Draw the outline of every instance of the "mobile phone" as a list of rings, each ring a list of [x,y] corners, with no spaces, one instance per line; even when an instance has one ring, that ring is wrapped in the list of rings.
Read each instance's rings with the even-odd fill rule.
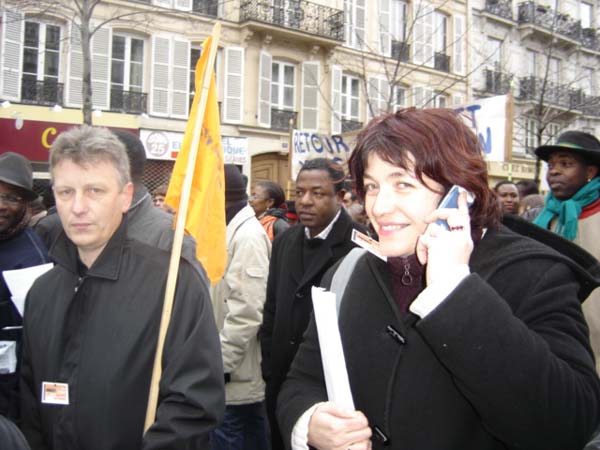
[[[467,192],[467,204],[469,208],[473,204],[474,198],[473,194],[461,187],[457,185],[453,185],[445,196],[443,197],[438,206],[438,208],[458,208],[458,197],[461,192]],[[435,223],[443,227],[447,230],[450,228],[445,220],[439,219]]]

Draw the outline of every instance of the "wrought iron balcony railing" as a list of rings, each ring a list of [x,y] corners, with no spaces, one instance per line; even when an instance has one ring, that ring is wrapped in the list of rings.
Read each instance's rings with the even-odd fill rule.
[[[59,83],[55,80],[50,79],[41,81],[24,76],[22,80],[21,91],[21,102],[23,103],[41,105],[63,105],[63,95],[64,87],[63,83]]]
[[[218,17],[218,0],[193,0],[192,11],[198,13],[213,17]]]
[[[512,74],[486,68],[484,74],[485,72],[485,91],[497,95],[502,95],[506,94],[510,91],[512,82],[513,76]]]
[[[570,39],[576,40],[580,40],[581,30],[581,26],[580,22],[575,20],[568,15],[560,13],[544,5],[538,4],[532,1],[529,1],[518,4],[518,20],[519,24],[530,24],[538,26],[545,29],[550,33],[562,35]]]
[[[402,41],[392,40],[391,47],[391,57],[396,60],[403,62],[408,62],[410,58],[410,44],[406,42]]]
[[[589,116],[600,117],[600,96],[584,96],[582,104],[580,108],[583,114]]]
[[[360,130],[363,126],[362,122],[342,118],[341,123],[341,127],[342,133],[344,133],[356,130]]]
[[[546,80],[545,85],[543,79],[530,76],[521,78],[519,84],[519,88],[518,99],[525,101],[541,102],[546,105],[551,105],[568,109],[581,109],[583,104],[582,91],[578,89],[573,89],[566,85],[556,83]]]
[[[450,70],[450,56],[443,52],[435,52],[434,57],[434,69],[445,72],[449,72]]]
[[[596,28],[585,28],[581,30],[581,42],[583,47],[599,52],[600,52],[600,37]]]
[[[142,92],[126,91],[114,88],[111,89],[110,104],[110,110],[119,112],[139,114],[147,112],[147,94]]]
[[[509,20],[513,20],[512,3],[510,0],[487,0],[485,6],[485,11],[489,13]]]
[[[251,21],[256,21],[298,30],[315,35],[339,41],[344,41],[344,22],[343,11],[303,0],[276,1],[256,0],[243,0],[240,5],[240,22]]]
[[[271,108],[271,129],[281,131],[287,131],[296,124],[297,116],[297,111],[282,110]],[[292,125],[290,125],[290,121],[292,121]]]

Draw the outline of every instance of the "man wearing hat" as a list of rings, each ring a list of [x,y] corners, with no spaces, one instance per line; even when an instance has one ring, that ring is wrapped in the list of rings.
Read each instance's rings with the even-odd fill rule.
[[[224,371],[226,398],[225,420],[211,435],[211,450],[260,450],[268,448],[266,432],[266,417],[264,407],[265,388],[260,367],[260,348],[257,334],[262,321],[263,306],[265,301],[271,244],[264,229],[256,217],[253,209],[248,203],[245,184],[240,171],[235,165],[226,164],[224,168],[225,182],[225,198],[227,257],[227,264],[224,276],[211,292],[215,317],[220,337]]]
[[[38,196],[33,190],[32,166],[27,159],[10,151],[0,155],[0,271],[26,268],[48,262],[47,251],[42,241],[28,226],[30,215],[28,204]],[[0,277],[0,352],[4,357],[0,359],[0,414],[17,421],[19,416],[18,411],[19,400],[18,395],[18,374],[20,363],[21,333],[22,320],[21,316],[11,300],[11,295],[3,277]]]
[[[597,138],[590,134],[578,131],[567,131],[559,136],[556,144],[538,147],[535,152],[537,156],[548,163],[547,180],[551,190],[547,197],[545,207],[534,221],[537,225],[553,231],[583,248],[600,260],[600,143]],[[596,289],[583,304],[583,311],[590,329],[590,338],[596,359],[596,369],[600,374],[600,289]]]

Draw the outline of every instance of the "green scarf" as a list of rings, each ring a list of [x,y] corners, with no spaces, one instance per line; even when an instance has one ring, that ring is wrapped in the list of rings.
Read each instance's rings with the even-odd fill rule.
[[[577,234],[577,229],[578,219],[583,207],[596,201],[600,196],[600,177],[597,176],[587,183],[569,199],[560,201],[554,197],[551,192],[547,195],[545,207],[533,223],[546,229],[555,216],[558,216],[558,221],[556,233],[569,240],[573,240]]]

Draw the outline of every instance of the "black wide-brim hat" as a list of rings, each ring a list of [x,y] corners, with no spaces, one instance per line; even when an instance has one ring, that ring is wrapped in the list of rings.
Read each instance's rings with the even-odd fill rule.
[[[12,152],[7,152],[0,155],[0,181],[18,188],[25,200],[30,201],[34,200],[38,196],[33,190],[33,173],[31,164],[26,158],[19,154]]]
[[[540,146],[535,150],[535,154],[542,160],[547,161],[551,153],[559,151],[575,153],[583,157],[585,161],[600,167],[600,141],[591,134],[579,131],[567,131],[558,137],[556,144]]]

